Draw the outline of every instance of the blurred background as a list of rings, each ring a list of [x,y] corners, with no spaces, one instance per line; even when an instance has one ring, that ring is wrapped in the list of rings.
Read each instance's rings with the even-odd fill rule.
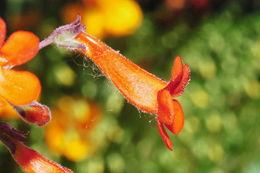
[[[260,1],[254,0],[99,0],[0,0],[0,15],[7,22],[9,34],[17,30],[25,30],[32,31],[42,39],[48,36],[56,27],[73,21],[77,14],[81,14],[83,23],[87,28],[87,32],[99,38],[134,62],[150,72],[165,80],[169,80],[174,57],[180,55],[191,68],[191,80],[184,93],[181,97],[177,98],[183,106],[186,120],[184,129],[178,136],[170,135],[174,145],[174,149],[171,153],[164,145],[159,134],[154,120],[154,116],[140,112],[126,101],[123,97],[88,58],[76,53],[65,51],[52,46],[42,49],[36,57],[25,65],[17,68],[34,72],[40,78],[42,85],[41,103],[47,104],[52,109],[53,119],[45,128],[24,124],[12,110],[0,110],[1,121],[7,121],[20,130],[30,130],[27,144],[45,156],[56,161],[78,173],[184,173],[188,172],[203,173],[260,173],[260,64]],[[13,160],[7,149],[0,145],[0,173],[18,173],[22,172]]]

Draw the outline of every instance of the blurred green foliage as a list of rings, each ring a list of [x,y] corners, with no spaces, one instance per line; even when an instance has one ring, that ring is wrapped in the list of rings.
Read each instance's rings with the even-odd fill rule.
[[[165,14],[165,8],[161,1],[161,4],[149,11],[148,5],[144,7],[144,19],[143,23],[136,33],[130,36],[121,38],[110,38],[104,41],[133,61],[154,74],[166,80],[170,78],[171,68],[175,56],[179,55],[183,57],[184,62],[190,65],[192,74],[190,83],[181,97],[177,98],[183,106],[186,118],[184,130],[177,136],[170,135],[175,147],[172,152],[168,151],[161,140],[154,121],[154,116],[140,112],[134,107],[125,101],[123,97],[90,61],[82,55],[61,50],[51,46],[41,50],[37,57],[27,64],[26,68],[39,76],[43,89],[41,102],[52,107],[59,98],[64,95],[80,96],[98,103],[102,106],[104,113],[102,121],[96,130],[96,136],[104,138],[103,143],[95,154],[80,162],[76,163],[57,156],[49,151],[44,141],[44,128],[26,125],[19,120],[10,122],[20,129],[31,130],[28,145],[50,158],[79,173],[98,173],[105,172],[118,173],[125,172],[129,173],[138,172],[146,173],[177,172],[198,172],[221,173],[227,172],[256,173],[260,171],[260,117],[260,24],[260,18],[259,11],[253,9],[249,12],[244,8],[243,3],[229,3],[218,9],[208,9],[200,16],[186,17],[191,15],[188,10],[183,12],[178,16],[162,19]],[[61,24],[57,12],[51,9],[46,9],[47,3],[56,4],[50,1],[36,3],[31,1],[6,1],[1,8],[1,13],[8,23],[13,12],[17,9],[14,5],[21,9],[26,6],[39,8],[43,12],[45,10],[53,12],[53,15],[43,13],[38,25],[30,28],[43,39],[48,33]],[[21,172],[5,148],[0,144],[0,172],[7,173],[14,173]],[[63,4],[59,1],[55,6]],[[44,4],[43,8],[38,4]]]

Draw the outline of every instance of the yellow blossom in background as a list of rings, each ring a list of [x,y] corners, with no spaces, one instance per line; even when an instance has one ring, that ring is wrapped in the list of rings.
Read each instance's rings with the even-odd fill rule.
[[[140,7],[136,1],[132,0],[85,0],[84,5],[75,3],[68,4],[63,8],[61,16],[65,23],[69,23],[76,19],[76,15],[81,15],[83,24],[87,27],[88,33],[95,36],[99,38],[103,38],[107,36],[124,36],[129,35],[135,32],[135,30],[139,27],[142,22],[143,16],[142,11]]]
[[[97,125],[100,122],[101,112],[100,108],[96,104],[88,102],[84,99],[80,98],[67,97],[63,97],[58,100],[56,107],[52,109],[53,117],[52,121],[46,126],[45,133],[45,139],[48,146],[53,152],[57,154],[65,157],[70,160],[75,161],[80,161],[89,156],[97,150],[98,144],[94,142],[93,135],[93,130]]]
[[[98,0],[102,2],[99,3],[103,13],[105,17],[104,23],[105,25],[105,31],[110,35],[116,36],[120,36],[129,35],[135,31],[137,27],[141,24],[142,20],[142,13],[141,9],[137,3],[135,1],[131,0]]]
[[[105,19],[100,9],[98,8],[90,8],[86,10],[85,11],[83,14],[83,19],[82,21],[87,28],[87,31],[93,35],[99,38],[104,38],[105,34],[104,19],[105,21]]]

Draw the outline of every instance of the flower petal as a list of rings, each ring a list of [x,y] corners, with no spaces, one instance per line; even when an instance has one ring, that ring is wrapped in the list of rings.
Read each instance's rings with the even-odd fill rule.
[[[170,129],[174,134],[178,134],[182,129],[184,125],[184,113],[180,104],[177,100],[172,99],[172,98],[168,90],[164,89],[158,92],[158,111],[157,116],[158,114],[158,119]]]
[[[6,33],[6,25],[3,19],[0,17],[0,47],[1,47],[5,39]]]
[[[173,121],[173,119],[175,115],[174,108],[172,100],[172,98],[169,91],[165,89],[159,91],[157,96],[158,106],[158,113],[157,111],[158,118],[162,123],[167,124],[168,124]]]
[[[173,107],[174,111],[175,115],[174,113],[173,121],[169,124],[165,124],[168,129],[175,134],[179,134],[182,129],[183,129],[184,125],[184,113],[182,108],[180,104],[177,100],[172,100]]]
[[[161,120],[156,119],[156,121],[158,128],[160,134],[165,144],[168,148],[168,149],[172,150],[172,143],[164,127],[163,128],[163,124],[159,121]]]
[[[21,71],[16,71],[8,69],[3,69],[5,70],[0,71],[0,95],[4,98],[9,102],[15,105],[24,105],[32,102],[38,99],[41,90],[41,86],[39,81],[37,77],[33,74],[29,72]]]
[[[35,125],[42,126],[49,122],[51,118],[51,113],[48,107],[37,102],[32,102],[32,103],[22,106],[17,106],[13,105],[14,108],[25,122],[30,123],[37,124]]]
[[[180,96],[183,93],[184,89],[187,85],[190,79],[190,69],[188,65],[187,64],[183,65],[181,57],[177,56],[174,61],[174,65],[172,69],[172,78],[170,82],[169,82],[165,88],[170,91],[172,97],[176,97]]]
[[[16,150],[15,151],[12,155],[13,157],[22,169],[24,172],[29,173],[73,173],[71,170],[64,167],[63,167],[57,163],[47,159],[37,152],[29,148],[23,144],[19,142],[15,142],[16,146]]]
[[[177,86],[176,85],[175,89],[171,90],[171,93],[172,97],[177,97],[181,95],[184,91],[184,90],[188,83],[190,79],[190,69],[188,65],[187,64],[183,66],[183,74],[181,79]]]
[[[23,64],[23,63],[28,61],[34,57],[38,52],[39,48],[39,39],[37,36],[30,32],[24,31],[17,31],[10,35],[10,36],[0,50],[0,58],[4,58],[8,61],[4,63],[2,61],[1,65],[4,66],[11,66]]]
[[[177,56],[174,61],[174,64],[172,70],[172,79],[170,80],[174,81],[178,80],[176,79],[180,80],[179,77],[180,79],[183,73],[183,65],[182,60],[180,56]]]

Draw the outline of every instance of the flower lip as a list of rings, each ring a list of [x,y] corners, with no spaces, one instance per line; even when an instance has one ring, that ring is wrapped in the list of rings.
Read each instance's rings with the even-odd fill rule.
[[[158,106],[157,118],[159,123],[157,123],[160,135],[161,135],[163,140],[167,147],[171,150],[172,147],[169,142],[169,137],[164,129],[165,125],[172,133],[176,134],[176,135],[180,133],[184,126],[184,113],[182,107],[178,101],[172,98],[179,96],[183,93],[184,89],[188,83],[190,79],[190,70],[188,65],[183,65],[182,61],[180,57],[176,57],[174,61],[174,63],[172,71],[172,78],[168,85],[159,91],[157,96]]]
[[[172,145],[172,143],[163,125],[160,121],[160,119],[159,121],[156,117],[156,121],[158,128],[158,130],[164,142],[168,149],[172,151],[173,150]]]

